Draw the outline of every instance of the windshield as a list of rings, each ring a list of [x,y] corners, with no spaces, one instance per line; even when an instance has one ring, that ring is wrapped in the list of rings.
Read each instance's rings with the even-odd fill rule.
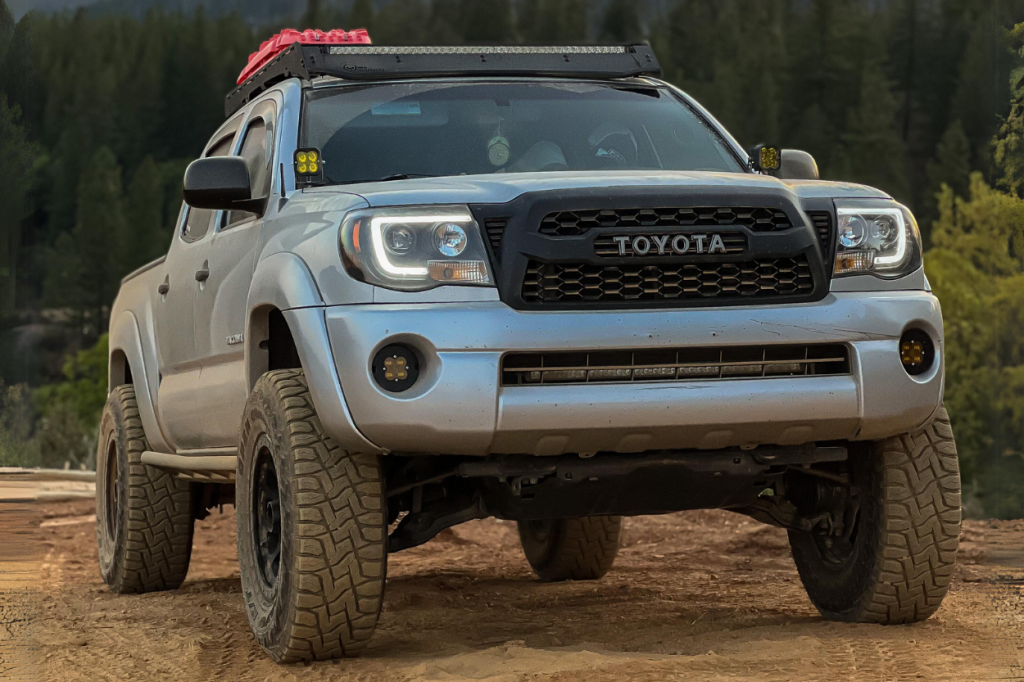
[[[323,157],[326,183],[349,183],[401,178],[520,172],[657,170],[745,172],[742,165],[723,139],[694,110],[667,90],[647,86],[554,82],[456,83],[421,82],[326,88],[308,91],[302,126],[301,146],[319,148]]]

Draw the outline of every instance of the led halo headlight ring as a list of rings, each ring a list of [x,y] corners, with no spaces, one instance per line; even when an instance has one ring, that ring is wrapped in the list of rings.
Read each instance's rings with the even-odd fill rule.
[[[342,222],[339,238],[342,258],[348,273],[357,280],[385,288],[406,291],[421,291],[444,285],[494,286],[489,255],[480,226],[465,205],[448,206],[396,207],[361,209],[348,213]]]
[[[836,254],[833,268],[834,276],[871,275],[884,278],[895,278],[909,274],[920,266],[920,237],[912,215],[904,207],[888,202],[889,206],[846,204],[837,206]]]
[[[384,240],[384,228],[393,224],[413,225],[418,224],[440,224],[435,233],[451,223],[465,223],[473,220],[472,216],[465,214],[451,214],[449,215],[393,216],[375,217],[371,219],[371,231],[374,253],[378,265],[389,274],[399,276],[426,277],[430,272],[428,267],[405,267],[393,264],[388,255]],[[464,238],[466,232],[462,231]]]

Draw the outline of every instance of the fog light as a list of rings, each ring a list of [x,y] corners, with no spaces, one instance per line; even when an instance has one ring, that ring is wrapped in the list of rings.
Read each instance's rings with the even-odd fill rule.
[[[411,387],[417,380],[419,373],[419,361],[415,352],[409,347],[395,344],[386,347],[377,353],[372,364],[372,372],[375,379],[382,388],[390,392],[402,392]]]
[[[901,338],[899,347],[900,359],[906,372],[913,376],[922,374],[931,368],[935,358],[935,350],[934,345],[929,335],[918,328],[906,331]]]

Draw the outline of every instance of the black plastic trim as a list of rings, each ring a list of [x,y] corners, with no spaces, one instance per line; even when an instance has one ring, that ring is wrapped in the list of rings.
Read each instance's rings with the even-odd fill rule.
[[[801,202],[785,188],[738,188],[708,186],[602,187],[527,193],[506,204],[477,204],[470,207],[479,223],[500,217],[508,220],[497,252],[492,252],[492,263],[501,300],[514,309],[539,311],[580,310],[655,309],[778,305],[820,301],[828,294],[831,278],[832,257],[824,257],[816,230],[804,211],[834,211],[831,199],[812,199]],[[592,228],[582,236],[554,237],[539,233],[540,222],[551,212],[595,209],[656,208],[664,206],[761,206],[782,210],[793,219],[793,228],[770,232],[756,232],[744,226],[722,225],[723,230],[743,232],[747,236],[748,248],[746,254],[646,257],[648,263],[731,263],[740,260],[804,257],[811,270],[815,287],[807,294],[779,295],[768,298],[696,299],[643,301],[636,300],[577,303],[527,303],[522,296],[522,286],[530,260],[545,263],[585,263],[597,265],[637,265],[634,257],[618,258],[598,255],[594,243],[602,235],[623,233],[623,228]],[[710,228],[666,227],[653,229],[644,227],[637,231],[667,233],[706,232]]]
[[[378,47],[366,46],[366,54],[360,54],[358,46],[345,45],[347,54],[331,54],[330,45],[306,45],[294,43],[226,96],[225,110],[228,117],[270,87],[290,78],[310,79],[319,76],[330,76],[359,81],[378,81],[409,78],[517,76],[591,78],[624,78],[660,75],[661,69],[652,47],[645,45],[628,45],[622,53],[597,54],[576,52],[531,54],[421,54],[417,48],[409,48],[410,53],[372,54]]]

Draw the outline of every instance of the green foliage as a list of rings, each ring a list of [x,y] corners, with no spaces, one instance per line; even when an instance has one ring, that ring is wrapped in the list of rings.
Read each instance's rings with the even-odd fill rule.
[[[926,268],[931,285],[942,303],[945,324],[946,378],[945,400],[953,420],[965,480],[980,479],[980,494],[987,513],[1005,515],[1024,515],[1024,498],[1006,499],[1007,486],[992,487],[998,479],[991,471],[1008,467],[1004,458],[1020,458],[1024,441],[1024,341],[1020,334],[1024,320],[1024,200],[991,189],[977,172],[971,177],[969,198],[956,197],[951,188],[945,185],[939,198],[939,218],[932,229],[934,247],[926,254]]]
[[[614,43],[632,43],[643,39],[643,33],[638,5],[634,0],[610,0],[601,23],[599,38],[603,41]]]
[[[517,11],[519,36],[528,44],[539,44],[560,42],[571,43],[585,42],[588,31],[588,4],[586,0],[522,0]]]
[[[38,388],[33,395],[33,402],[40,417],[35,442],[43,465],[61,467],[66,461],[77,467],[81,464],[94,464],[93,460],[99,419],[107,397],[108,336],[104,333],[95,346],[67,357],[64,367],[64,381]]]
[[[1019,67],[1012,72],[1010,79],[1010,86],[1014,96],[1014,101],[1009,114],[1000,127],[993,144],[994,161],[998,169],[998,187],[1024,198],[1024,67]],[[1024,24],[1019,24],[1009,34],[1009,40],[1018,54],[1024,53]]]
[[[15,285],[17,278],[18,255],[21,249],[21,222],[30,212],[31,205],[29,194],[39,163],[40,150],[28,141],[19,121],[19,110],[9,107],[5,95],[0,91],[0,208],[0,264],[0,313],[10,310],[15,304]]]
[[[25,385],[6,386],[0,380],[0,466],[40,466],[61,468],[68,464],[75,467],[93,464],[98,423],[107,395],[107,375],[108,347],[107,336],[103,335],[94,347],[67,357],[64,367],[64,381],[42,387],[33,392]]]
[[[970,143],[959,120],[956,120],[950,125],[937,146],[935,158],[928,163],[927,170],[928,181],[933,193],[937,196],[942,190],[942,186],[946,185],[951,188],[955,196],[964,197],[968,196],[971,169],[970,160]]]
[[[94,337],[106,327],[106,311],[117,292],[121,278],[128,268],[124,262],[135,263],[134,254],[128,254],[129,261],[121,262],[117,256],[123,252],[128,233],[122,189],[121,170],[112,152],[105,147],[94,154],[86,172],[82,174],[77,193],[77,218],[73,229],[60,235],[50,256],[49,275],[45,283],[46,300],[51,306],[71,309],[82,329],[91,329]]]
[[[0,379],[0,467],[31,467],[39,465],[39,453],[37,445],[31,440],[30,435],[33,414],[29,397],[29,388],[23,385],[7,386]]]
[[[897,112],[896,103],[880,64],[865,66],[861,79],[859,100],[850,114],[846,132],[841,136],[842,144],[836,151],[833,172],[835,176],[877,187],[882,187],[899,200],[909,201],[909,187],[906,176],[905,158],[892,152],[903,148],[902,141],[892,124]]]
[[[348,22],[345,28],[350,30],[355,29],[365,29],[369,31],[373,31],[375,14],[372,0],[355,0],[349,15]]]

